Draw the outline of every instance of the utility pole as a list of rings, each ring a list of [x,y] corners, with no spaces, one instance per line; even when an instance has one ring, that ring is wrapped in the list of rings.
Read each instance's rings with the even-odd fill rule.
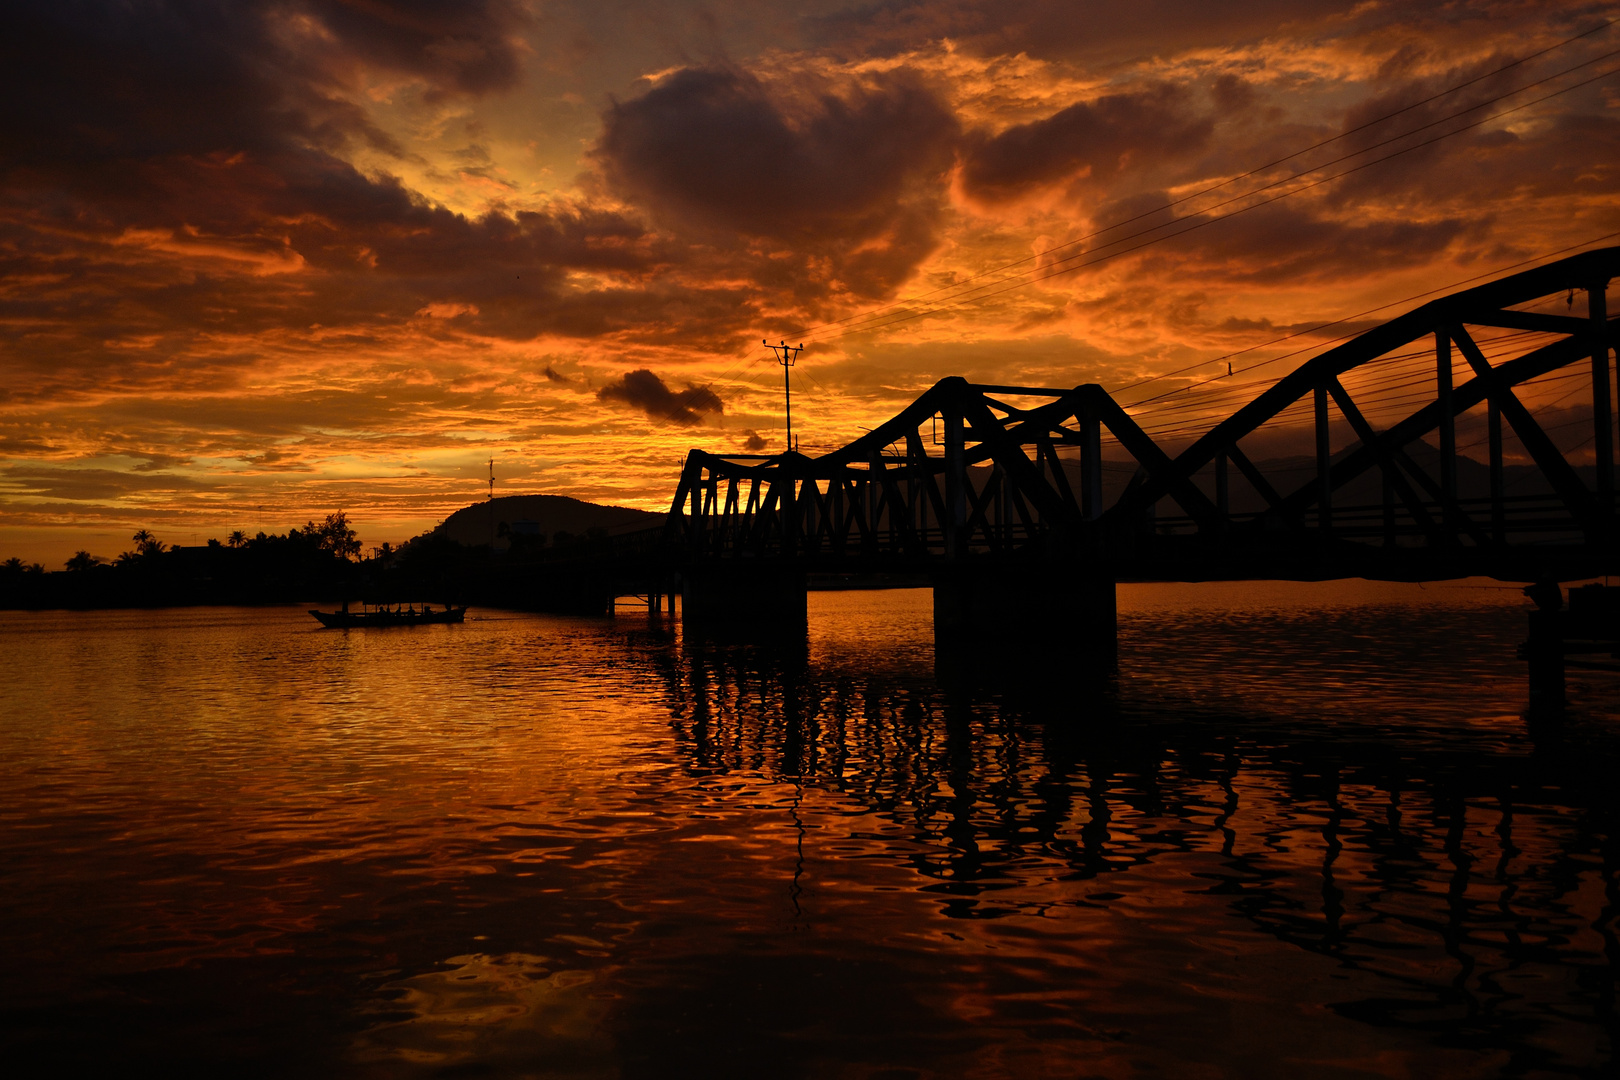
[[[784,370],[784,394],[786,413],[786,426],[787,448],[790,452],[795,448],[791,428],[791,399],[789,370],[794,364],[797,356],[803,349],[804,345],[788,346],[784,339],[778,346],[771,346],[768,341],[762,339],[762,344],[773,351]]]
[[[489,494],[486,502],[488,523],[489,527],[491,552],[494,553],[496,540],[496,528],[493,513],[493,456],[489,460]]]

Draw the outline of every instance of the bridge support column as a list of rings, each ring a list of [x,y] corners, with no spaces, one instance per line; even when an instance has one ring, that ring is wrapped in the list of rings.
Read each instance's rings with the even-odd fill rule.
[[[789,628],[807,624],[807,576],[801,571],[776,567],[731,564],[722,567],[695,569],[683,575],[681,605],[682,621],[717,626]]]
[[[1070,568],[961,566],[940,571],[933,584],[936,651],[943,657],[978,655],[1025,658],[1111,672],[1117,660],[1117,615],[1115,581],[1106,574]]]
[[[1557,581],[1544,581],[1523,590],[1537,605],[1537,609],[1529,612],[1529,632],[1527,641],[1521,646],[1521,654],[1528,662],[1530,712],[1542,716],[1557,715],[1565,706],[1565,662],[1563,632],[1562,589]]]
[[[1605,517],[1612,516],[1614,507],[1614,454],[1613,450],[1610,359],[1611,344],[1608,338],[1606,283],[1588,289],[1589,316],[1595,344],[1592,356],[1592,372],[1595,467],[1600,514]]]

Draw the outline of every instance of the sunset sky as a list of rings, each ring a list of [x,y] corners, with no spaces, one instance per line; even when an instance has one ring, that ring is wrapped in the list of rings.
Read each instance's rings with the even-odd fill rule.
[[[892,414],[942,376],[1055,387],[1098,381],[1113,391],[1171,371],[1124,402],[1224,371],[1231,352],[1556,252],[1617,243],[1620,209],[1620,29],[1608,4],[1150,0],[1090,5],[1044,0],[714,2],[307,0],[8,4],[0,127],[0,552],[57,567],[77,547],[113,557],[142,526],[173,543],[285,528],[344,508],[368,545],[411,537],[483,494],[492,457],[498,494],[555,493],[652,509],[667,507],[685,450],[782,449],[781,372],[760,339],[806,342],[794,374],[794,421],[806,453],[835,447]],[[1345,325],[1242,356],[1246,365],[1345,332]],[[1237,384],[1246,398],[1298,359],[1257,370]]]

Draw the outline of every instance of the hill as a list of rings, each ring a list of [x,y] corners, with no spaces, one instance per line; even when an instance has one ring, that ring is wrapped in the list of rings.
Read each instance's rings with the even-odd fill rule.
[[[471,546],[488,546],[493,542],[498,551],[510,547],[510,536],[532,537],[543,543],[553,543],[560,534],[581,538],[601,529],[613,534],[658,526],[664,522],[664,514],[623,507],[600,505],[560,495],[519,495],[500,497],[471,505],[455,512],[434,532],[460,544]]]

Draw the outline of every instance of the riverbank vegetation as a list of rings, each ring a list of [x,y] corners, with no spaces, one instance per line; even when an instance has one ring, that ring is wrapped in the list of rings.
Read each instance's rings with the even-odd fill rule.
[[[271,603],[344,596],[364,575],[361,545],[344,512],[339,511],[281,534],[260,532],[251,538],[238,530],[223,540],[210,538],[205,545],[171,546],[146,528],[132,534],[132,547],[109,559],[80,549],[57,572],[13,557],[0,564],[0,608],[83,608],[164,606],[219,603]]]
[[[471,598],[483,602],[502,593],[501,580],[510,573],[598,552],[612,543],[605,529],[591,528],[585,535],[500,532],[503,547],[459,544],[438,527],[395,547],[385,542],[366,551],[344,511],[338,511],[280,534],[260,532],[251,537],[240,531],[196,545],[170,545],[144,527],[131,536],[131,548],[109,558],[80,549],[58,571],[13,557],[0,563],[0,609],[74,609],[330,602],[346,600],[464,602]]]

